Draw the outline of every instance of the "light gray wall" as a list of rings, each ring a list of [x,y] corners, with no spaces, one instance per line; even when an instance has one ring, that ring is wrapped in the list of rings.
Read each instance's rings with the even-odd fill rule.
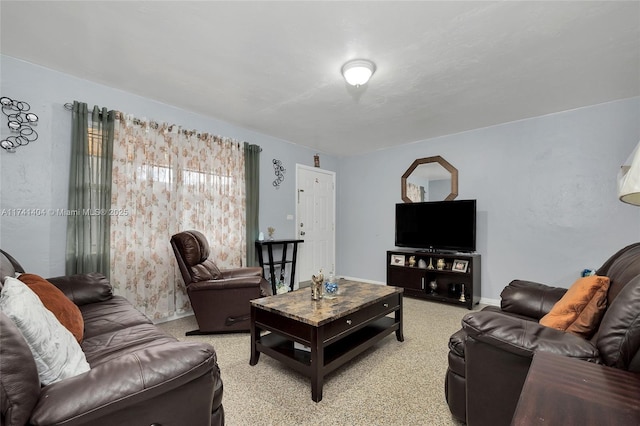
[[[482,256],[482,296],[496,302],[502,289],[511,279],[520,278],[566,287],[573,283],[583,269],[599,267],[613,252],[627,244],[640,240],[640,208],[624,204],[616,199],[616,177],[618,170],[640,139],[640,98],[628,99],[432,139],[352,158],[341,159],[339,169],[338,201],[337,272],[341,275],[386,282],[386,250],[394,249],[394,204],[401,202],[400,177],[416,158],[441,155],[459,170],[459,199],[477,199],[477,250]]]
[[[503,286],[513,278],[527,278],[565,287],[571,284],[584,267],[598,267],[615,249],[640,238],[640,208],[623,204],[616,199],[615,177],[618,169],[640,138],[640,97],[418,142],[401,147],[359,156],[339,159],[321,153],[321,168],[337,172],[337,274],[382,282],[386,279],[386,251],[393,248],[394,203],[400,202],[400,177],[414,159],[440,154],[460,170],[459,199],[478,199],[478,250],[482,255],[483,297],[496,300]],[[260,218],[261,230],[273,225],[278,238],[295,237],[295,223],[285,218],[295,214],[295,164],[313,165],[313,151],[295,144],[128,93],[0,55],[0,94],[27,102],[41,119],[36,128],[41,137],[15,154],[0,152],[0,209],[66,208],[69,159],[70,113],[63,108],[64,103],[78,100],[153,119],[243,140],[262,146]],[[0,246],[16,256],[31,271],[47,277],[64,273],[66,219],[53,216],[5,216],[0,216]],[[281,160],[287,171],[280,189],[274,189],[273,158]],[[6,124],[1,124],[1,136],[6,136]]]
[[[0,93],[4,96],[29,103],[39,119],[36,129],[39,134],[38,140],[24,147],[18,148],[15,154],[0,151],[0,213],[4,208],[5,215],[0,215],[0,247],[13,255],[31,272],[48,277],[63,274],[66,239],[66,218],[45,213],[41,216],[10,216],[9,209],[55,209],[67,207],[71,113],[64,108],[64,104],[76,100],[129,113],[138,117],[173,123],[189,128],[250,142],[262,146],[261,162],[260,227],[266,231],[266,226],[275,226],[277,238],[295,237],[294,221],[286,219],[287,215],[295,215],[295,163],[313,166],[314,151],[298,145],[155,101],[45,68],[0,54]],[[284,181],[277,191],[273,186],[274,175],[272,162],[274,158],[280,159],[287,170]],[[321,167],[336,172],[338,159],[321,153]],[[0,134],[3,138],[9,135],[4,116],[0,116]]]

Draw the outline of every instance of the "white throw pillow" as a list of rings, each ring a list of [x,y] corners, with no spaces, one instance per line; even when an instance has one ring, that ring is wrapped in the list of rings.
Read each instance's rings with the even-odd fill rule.
[[[0,296],[0,310],[12,320],[20,330],[28,344],[34,357],[41,383],[45,385],[89,371],[90,367],[78,343],[72,334],[57,319],[53,313],[47,310],[36,294],[26,285],[16,278],[6,277]]]

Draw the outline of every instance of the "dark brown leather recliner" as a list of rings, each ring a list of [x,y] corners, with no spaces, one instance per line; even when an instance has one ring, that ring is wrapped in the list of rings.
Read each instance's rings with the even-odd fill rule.
[[[189,331],[186,335],[228,332],[248,331],[250,327],[250,300],[272,294],[269,284],[262,276],[262,269],[258,267],[248,267],[220,270],[213,261],[209,259],[210,249],[206,237],[199,231],[190,230],[173,235],[171,239],[171,244],[175,254],[199,328],[199,330]]]
[[[500,426],[510,424],[534,353],[538,351],[549,352],[640,373],[640,242],[621,249],[596,271],[597,275],[610,277],[610,285],[607,297],[607,308],[598,328],[591,339],[585,339],[576,335],[540,325],[539,321],[565,293],[566,289],[547,286],[542,284],[518,280],[512,282],[501,292],[501,307],[488,307],[480,311],[467,314],[462,321],[462,329],[450,337],[449,345],[448,368],[445,381],[445,395],[452,415],[471,426],[480,425]]]

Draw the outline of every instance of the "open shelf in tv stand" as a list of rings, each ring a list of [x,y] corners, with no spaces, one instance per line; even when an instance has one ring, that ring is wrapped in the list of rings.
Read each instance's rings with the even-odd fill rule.
[[[480,301],[481,295],[481,255],[476,253],[457,253],[441,251],[429,251],[414,249],[397,249],[387,251],[387,285],[395,286],[404,288],[404,295],[412,297],[464,306],[471,310]],[[468,261],[466,272],[453,271],[452,266],[455,260]],[[459,292],[450,292],[451,283],[458,291],[464,284],[465,300],[461,301]],[[404,264],[391,263],[393,255],[404,256]],[[437,259],[443,259],[446,266],[442,269],[437,269]],[[432,281],[436,281],[437,289],[433,293],[429,285]],[[415,266],[409,266],[409,260],[411,256],[415,256]],[[419,267],[420,260],[424,261],[427,267]],[[431,264],[433,269],[428,268]]]

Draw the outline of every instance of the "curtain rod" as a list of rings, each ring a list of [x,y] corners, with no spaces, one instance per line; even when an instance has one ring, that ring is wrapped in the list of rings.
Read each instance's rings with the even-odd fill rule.
[[[193,130],[181,129],[182,133],[186,135],[190,133],[199,137],[202,135],[207,135],[210,133],[204,132],[200,132]],[[74,110],[73,109],[73,102],[68,102],[64,104],[64,108],[70,111]],[[157,122],[152,120],[148,122],[150,127],[156,129],[160,126]],[[135,125],[140,125],[144,124],[144,121],[134,117],[132,121]],[[181,128],[181,126],[174,124],[170,124],[172,125],[168,125],[170,132],[173,127],[177,127]],[[257,145],[261,153],[263,151],[262,147]],[[212,135],[221,138],[225,138],[221,136]],[[245,141],[237,141],[239,144]],[[122,113],[118,112],[116,113],[119,115]],[[102,114],[101,110],[99,114]],[[232,137],[228,139],[233,139]]]

